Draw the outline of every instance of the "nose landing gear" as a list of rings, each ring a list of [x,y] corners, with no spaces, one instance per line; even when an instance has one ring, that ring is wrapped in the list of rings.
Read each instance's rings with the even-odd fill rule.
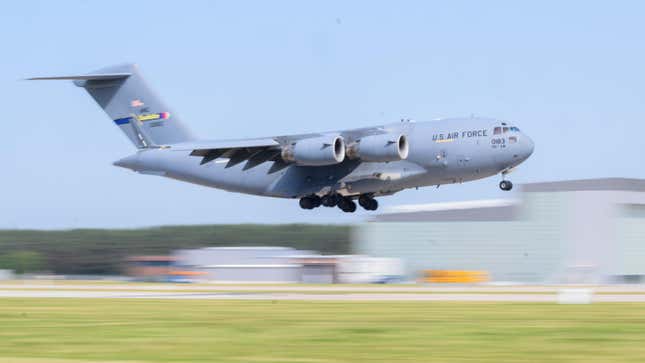
[[[512,182],[506,180],[502,180],[499,184],[500,189],[504,191],[508,191],[512,190],[513,186]]]

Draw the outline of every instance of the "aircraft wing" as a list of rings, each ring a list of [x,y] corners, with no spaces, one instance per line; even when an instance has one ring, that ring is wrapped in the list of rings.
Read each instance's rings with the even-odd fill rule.
[[[220,158],[228,158],[227,168],[246,161],[243,170],[249,169],[266,162],[273,162],[270,173],[280,170],[289,165],[281,156],[282,146],[288,145],[304,139],[313,138],[325,135],[341,135],[346,142],[352,142],[366,136],[381,134],[391,131],[388,126],[382,126],[329,132],[278,136],[265,138],[222,140],[207,140],[174,144],[170,146],[172,150],[191,151],[190,155],[202,158],[200,164],[205,164]]]
[[[296,142],[304,139],[317,137],[325,135],[340,135],[348,143],[355,141],[363,137],[386,133],[391,130],[386,126],[381,126],[377,127],[370,127],[345,130],[316,133],[302,134],[288,135],[278,136],[274,138],[282,144],[286,144]]]
[[[260,139],[252,139],[201,141],[176,144],[171,146],[171,150],[187,151],[191,151],[190,155],[202,158],[200,164],[202,165],[219,158],[228,158],[227,168],[246,161],[244,168],[246,170],[268,161],[272,161],[281,165],[276,171],[286,167],[286,163],[283,163],[280,156],[281,150],[279,142],[272,138],[262,138]]]
[[[97,73],[93,74],[78,75],[66,76],[42,77],[37,77],[27,78],[27,80],[70,80],[74,81],[79,80],[111,80],[127,78],[133,75],[131,73]]]

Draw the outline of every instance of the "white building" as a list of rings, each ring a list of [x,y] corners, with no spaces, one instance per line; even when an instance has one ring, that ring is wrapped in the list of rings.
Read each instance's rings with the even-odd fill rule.
[[[401,278],[403,271],[399,260],[388,258],[375,258],[367,256],[344,255],[336,256],[325,256],[309,251],[304,251],[286,247],[208,247],[206,248],[179,250],[173,255],[178,269],[204,273],[198,279],[212,282],[229,283],[243,282],[248,283],[359,283],[388,282],[396,281]]]
[[[205,280],[223,282],[250,282],[277,283],[300,282],[301,276],[301,265],[293,262],[293,257],[311,255],[311,251],[300,251],[286,247],[207,247],[198,249],[180,250],[174,254],[180,267],[205,273],[201,278]]]
[[[525,184],[517,200],[503,200],[444,203],[399,207],[357,227],[354,238],[356,252],[373,256],[402,258],[408,278],[417,278],[423,269],[487,270],[493,281],[538,282],[645,282],[645,180],[613,178]]]

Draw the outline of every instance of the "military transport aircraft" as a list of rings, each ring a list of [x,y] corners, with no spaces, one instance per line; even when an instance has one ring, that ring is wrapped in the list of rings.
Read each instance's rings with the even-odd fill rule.
[[[503,176],[499,186],[503,190],[511,190],[512,184],[504,176],[531,155],[534,143],[512,123],[494,119],[476,118],[458,118],[421,122],[405,121],[373,127],[305,134],[230,140],[201,140],[192,135],[181,119],[160,100],[143,79],[136,65],[126,64],[106,68],[84,75],[53,77],[36,77],[29,80],[70,80],[87,91],[138,149],[136,153],[117,161],[113,164],[144,174],[157,175],[229,191],[270,197],[299,198],[300,207],[307,209],[338,206],[343,212],[353,212],[357,209],[355,199],[365,210],[377,210],[377,197],[390,195],[405,189],[465,182],[499,174]]]

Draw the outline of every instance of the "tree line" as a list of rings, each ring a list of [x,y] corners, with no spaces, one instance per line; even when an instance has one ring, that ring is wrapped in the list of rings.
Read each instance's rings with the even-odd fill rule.
[[[307,224],[265,225],[241,224],[243,225],[230,225],[170,226],[136,229],[83,229],[47,231],[39,230],[0,230],[0,269],[11,269],[19,273],[36,272],[49,272],[59,274],[119,274],[123,272],[124,261],[128,256],[168,254],[177,249],[217,246],[282,246],[315,251],[325,254],[344,254],[351,253],[350,226],[338,225],[311,225]]]

